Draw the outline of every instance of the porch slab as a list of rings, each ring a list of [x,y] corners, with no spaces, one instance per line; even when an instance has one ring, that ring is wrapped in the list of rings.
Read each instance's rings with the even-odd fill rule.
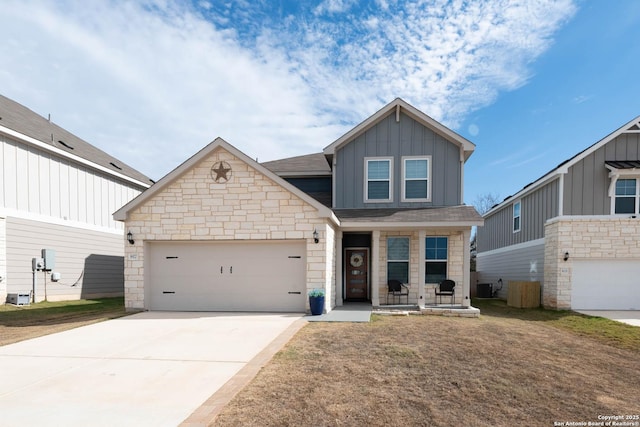
[[[426,315],[435,315],[455,317],[461,317],[478,318],[480,315],[480,310],[474,307],[450,306],[426,306],[420,308],[421,314]]]
[[[305,316],[304,319],[311,322],[369,322],[372,311],[372,306],[368,303],[346,303],[342,306],[338,306],[336,307],[328,313],[314,316],[310,315]]]

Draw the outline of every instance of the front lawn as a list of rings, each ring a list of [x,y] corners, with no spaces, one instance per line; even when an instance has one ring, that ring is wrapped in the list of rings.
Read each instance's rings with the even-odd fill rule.
[[[26,306],[0,305],[0,346],[77,327],[123,316],[127,314],[124,308],[124,298],[119,298],[106,298],[90,300],[83,300],[52,302],[41,302]]]
[[[614,322],[567,312],[540,310],[511,309],[502,302],[479,302],[483,315],[478,319],[468,319],[425,316],[395,317],[374,316],[372,323],[309,323],[263,369],[254,380],[231,401],[216,420],[215,425],[226,426],[345,426],[415,426],[553,426],[555,422],[599,422],[598,415],[632,415],[640,412],[640,329]]]

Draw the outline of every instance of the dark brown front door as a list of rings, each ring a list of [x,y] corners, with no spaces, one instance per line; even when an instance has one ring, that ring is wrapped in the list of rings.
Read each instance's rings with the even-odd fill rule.
[[[349,300],[368,300],[368,249],[346,249],[345,254],[346,297]]]

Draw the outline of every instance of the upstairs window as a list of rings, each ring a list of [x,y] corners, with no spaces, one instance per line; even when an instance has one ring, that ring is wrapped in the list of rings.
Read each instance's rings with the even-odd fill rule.
[[[448,250],[448,237],[426,237],[425,246],[425,263],[425,283],[439,283],[447,278]]]
[[[638,187],[636,179],[619,179],[616,181],[615,192],[615,214],[634,214],[638,213]]]
[[[365,160],[365,202],[388,202],[392,201],[392,188],[391,184],[392,168],[392,158],[369,158]]]
[[[403,160],[403,201],[430,201],[429,182],[429,175],[430,157],[405,157]]]
[[[519,232],[521,229],[521,202],[517,202],[513,204],[513,232]]]

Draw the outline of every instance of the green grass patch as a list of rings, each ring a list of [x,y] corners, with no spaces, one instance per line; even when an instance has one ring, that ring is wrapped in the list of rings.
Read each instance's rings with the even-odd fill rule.
[[[554,327],[566,330],[582,336],[597,340],[616,347],[640,351],[640,327],[629,325],[616,321],[600,317],[584,315],[570,310],[549,310],[542,308],[517,308],[507,306],[506,301],[495,299],[474,299],[472,305],[481,310],[481,316],[511,318],[529,321],[540,321]]]
[[[109,318],[119,317],[125,315],[124,300],[123,296],[115,298],[104,298],[89,300],[57,301],[58,302],[40,302],[25,306],[17,306],[6,304],[0,306],[0,324],[10,326],[22,323],[27,324],[31,324],[40,323],[73,317],[91,315],[103,315]]]

